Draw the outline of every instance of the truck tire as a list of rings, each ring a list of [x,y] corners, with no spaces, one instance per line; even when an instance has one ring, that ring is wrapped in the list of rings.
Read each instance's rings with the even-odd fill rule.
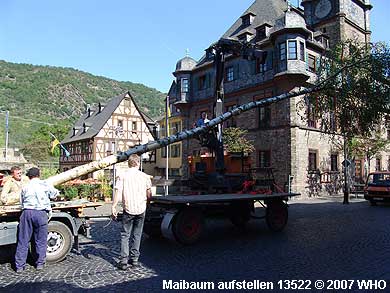
[[[73,245],[73,237],[72,233],[68,227],[64,223],[56,221],[52,221],[48,223],[47,255],[46,259],[47,263],[54,263],[62,261],[67,255],[70,251]]]
[[[282,201],[274,200],[272,200],[267,203],[266,214],[266,222],[270,230],[276,232],[282,231],[286,225],[288,220],[288,213],[287,204]]]
[[[172,231],[176,241],[184,245],[190,245],[196,242],[200,237],[204,229],[204,221],[203,217],[202,212],[196,209],[186,208],[179,211],[175,216],[173,220]]]

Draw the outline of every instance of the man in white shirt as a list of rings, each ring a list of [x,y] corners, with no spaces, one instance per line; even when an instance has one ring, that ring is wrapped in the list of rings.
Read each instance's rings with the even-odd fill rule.
[[[118,264],[118,268],[122,270],[128,269],[128,261],[134,267],[138,265],[138,261],[140,254],[140,246],[147,203],[148,198],[151,196],[151,183],[150,176],[144,173],[139,170],[140,157],[134,154],[129,157],[128,162],[129,169],[119,174],[118,175],[115,186],[112,208],[112,215],[116,218],[118,213],[116,209],[117,204],[121,199],[123,207],[123,214],[121,236],[121,254],[120,261]],[[130,248],[129,245],[129,238],[130,240]]]

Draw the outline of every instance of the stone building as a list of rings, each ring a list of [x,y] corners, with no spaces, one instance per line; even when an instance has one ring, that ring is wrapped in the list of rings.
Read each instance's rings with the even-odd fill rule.
[[[321,55],[331,46],[342,40],[351,39],[358,39],[364,43],[370,40],[369,12],[372,7],[368,0],[303,0],[301,4],[303,8],[291,6],[287,0],[256,0],[234,23],[221,37],[247,42],[256,43],[267,52],[267,59],[263,65],[257,60],[248,61],[238,56],[226,56],[224,81],[225,93],[224,110],[228,110],[238,105],[288,92],[300,86],[309,86],[314,79]],[[254,142],[256,150],[251,156],[252,168],[272,167],[279,186],[286,186],[290,177],[293,191],[308,195],[309,172],[317,170],[324,174],[341,170],[342,152],[335,144],[330,143],[329,138],[321,133],[315,120],[311,119],[310,108],[302,109],[302,96],[261,108],[255,109],[235,117],[225,123],[224,127],[235,126],[248,130],[248,138]],[[177,62],[174,74],[175,80],[169,92],[171,112],[173,117],[177,116],[182,119],[183,129],[191,128],[202,112],[213,113],[215,78],[215,70],[213,64],[213,55],[207,52],[198,62],[187,56]],[[198,156],[201,148],[196,140],[182,142],[182,175],[188,176],[188,156]]]

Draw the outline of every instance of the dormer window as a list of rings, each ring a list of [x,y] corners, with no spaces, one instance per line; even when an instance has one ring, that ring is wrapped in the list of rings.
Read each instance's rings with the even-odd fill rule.
[[[250,12],[246,14],[242,16],[241,15],[242,22],[242,26],[245,27],[246,27],[252,24],[255,17],[255,14],[251,12]]]
[[[90,126],[88,123],[83,123],[83,133],[85,133],[89,130]]]
[[[253,33],[248,32],[244,32],[244,33],[238,36],[238,39],[241,41],[245,42],[249,42],[251,38],[252,34]]]
[[[77,135],[80,129],[79,127],[73,127],[73,136]]]
[[[88,107],[87,112],[87,118],[91,117],[93,113],[93,109],[92,111],[91,107]]]
[[[206,59],[209,60],[213,59],[215,55],[214,56],[214,51],[212,50],[206,50]]]
[[[100,102],[99,101],[98,108],[98,113],[101,113],[104,108],[103,104]]]
[[[257,40],[261,40],[265,38],[266,38],[266,32],[265,27],[263,27],[257,30],[257,34],[256,36]]]
[[[256,40],[262,40],[268,37],[270,29],[272,26],[267,23],[264,23],[264,24],[256,28]]]

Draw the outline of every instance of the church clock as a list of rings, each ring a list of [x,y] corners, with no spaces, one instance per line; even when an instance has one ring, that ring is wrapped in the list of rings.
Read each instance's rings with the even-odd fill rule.
[[[330,0],[320,0],[315,7],[314,13],[316,17],[320,19],[325,17],[328,16],[332,9],[332,4]]]

